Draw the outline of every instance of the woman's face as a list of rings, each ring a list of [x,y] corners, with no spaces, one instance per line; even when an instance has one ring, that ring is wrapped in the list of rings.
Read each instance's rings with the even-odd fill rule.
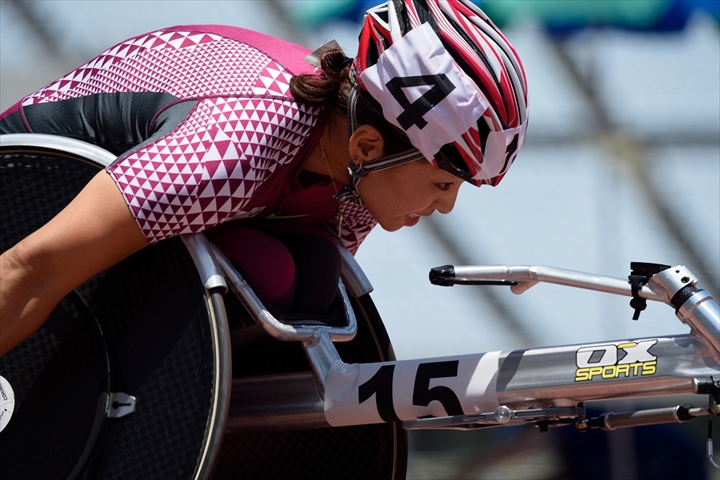
[[[397,167],[370,173],[359,182],[357,191],[368,209],[381,226],[388,231],[394,231],[406,226],[415,226],[419,221],[420,217],[429,216],[436,211],[446,215],[453,209],[462,180],[446,171],[436,168],[427,160],[418,160]]]

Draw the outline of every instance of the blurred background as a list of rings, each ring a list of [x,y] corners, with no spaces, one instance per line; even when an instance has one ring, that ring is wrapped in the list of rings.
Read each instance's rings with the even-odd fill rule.
[[[371,233],[356,257],[375,287],[374,298],[400,359],[656,336],[688,331],[666,306],[653,304],[634,322],[627,298],[540,284],[519,297],[500,287],[436,287],[427,282],[429,268],[441,265],[545,265],[623,278],[629,274],[631,260],[687,266],[717,299],[720,288],[720,0],[476,0],[510,38],[523,59],[529,83],[530,125],[525,147],[499,188],[463,186],[454,213],[424,220],[418,226],[390,234],[379,229]],[[353,57],[363,12],[380,0],[136,1],[1,0],[0,5],[0,108],[5,108],[121,40],[162,26],[210,23],[230,24],[258,30],[314,49],[333,38]],[[528,427],[477,432],[411,432],[409,479],[485,478],[714,478],[703,460],[705,424],[580,435],[574,432],[540,434]],[[671,458],[682,459],[682,476],[676,476]]]

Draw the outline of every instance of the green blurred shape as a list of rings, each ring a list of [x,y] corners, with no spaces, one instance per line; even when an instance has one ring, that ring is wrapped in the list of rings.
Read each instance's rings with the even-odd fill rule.
[[[567,25],[621,25],[640,29],[652,26],[659,17],[670,7],[672,0],[483,0],[475,2],[500,26],[516,21],[530,19],[540,20],[549,27]]]
[[[357,2],[357,0],[285,0],[281,2],[283,7],[287,10],[293,23],[304,28],[316,26],[334,18],[341,17],[351,11]],[[381,0],[377,1],[381,4]]]

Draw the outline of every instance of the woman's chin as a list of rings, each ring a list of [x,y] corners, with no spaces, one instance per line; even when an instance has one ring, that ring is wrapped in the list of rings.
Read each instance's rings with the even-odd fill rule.
[[[419,221],[421,217],[414,217],[404,216],[381,221],[377,221],[383,229],[389,232],[393,232],[398,230],[404,227],[411,227],[416,225]]]
[[[385,225],[381,223],[380,224],[380,225],[385,231],[392,232],[396,231],[403,227],[403,225],[394,225],[396,224],[390,225]]]

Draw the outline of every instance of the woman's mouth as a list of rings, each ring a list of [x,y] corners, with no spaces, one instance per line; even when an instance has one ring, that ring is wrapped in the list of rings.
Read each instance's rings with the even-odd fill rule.
[[[420,215],[412,213],[411,213],[409,214],[408,215],[408,221],[406,222],[406,226],[412,226],[416,225],[419,221],[420,219]]]

